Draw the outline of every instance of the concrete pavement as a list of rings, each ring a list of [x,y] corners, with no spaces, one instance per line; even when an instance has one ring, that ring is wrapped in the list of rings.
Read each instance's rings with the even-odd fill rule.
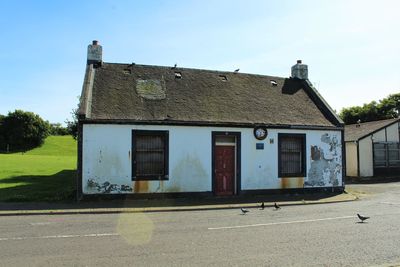
[[[255,196],[220,198],[213,198],[191,199],[184,198],[166,199],[107,200],[97,201],[85,201],[77,203],[0,203],[0,216],[35,215],[42,215],[83,214],[129,213],[142,212],[157,212],[180,211],[205,210],[248,208],[258,208],[263,201],[266,208],[274,207],[274,203],[279,203],[280,206],[305,205],[314,204],[323,204],[352,201],[357,200],[357,195],[348,193],[336,194],[307,194]]]

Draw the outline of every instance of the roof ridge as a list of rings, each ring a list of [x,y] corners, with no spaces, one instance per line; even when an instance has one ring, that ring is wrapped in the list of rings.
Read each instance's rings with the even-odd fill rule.
[[[240,72],[229,71],[217,70],[206,69],[198,68],[178,67],[174,68],[173,66],[151,65],[144,64],[128,63],[123,63],[107,62],[103,62],[103,64],[118,65],[129,66],[133,64],[135,65],[133,66],[146,67],[153,67],[171,69],[179,71],[180,70],[181,70],[204,71],[213,73],[224,74],[246,75],[256,76],[273,78],[282,79],[290,79],[290,77],[286,77],[276,76],[261,74],[252,73]]]
[[[400,120],[400,118],[392,118],[388,119],[385,119],[372,121],[357,123],[349,124],[345,126],[347,127],[351,127],[349,126],[353,127],[359,125],[373,124],[375,123],[382,122],[382,123],[387,121],[387,122],[391,121],[390,122],[398,120]]]

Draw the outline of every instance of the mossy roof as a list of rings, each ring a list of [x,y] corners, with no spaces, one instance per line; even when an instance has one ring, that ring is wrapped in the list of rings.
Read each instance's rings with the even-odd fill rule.
[[[199,124],[238,124],[249,125],[253,124],[327,127],[338,126],[338,122],[332,119],[332,115],[320,98],[306,82],[298,79],[241,73],[196,69],[130,64],[103,63],[101,67],[95,68],[91,91],[90,101],[84,105],[89,105],[90,113],[86,114],[86,119],[99,120],[137,121]]]

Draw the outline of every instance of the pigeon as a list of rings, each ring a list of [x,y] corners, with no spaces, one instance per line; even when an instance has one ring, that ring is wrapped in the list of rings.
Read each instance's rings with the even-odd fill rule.
[[[170,68],[172,69],[176,69],[177,68],[177,64],[174,64],[174,66]]]
[[[276,203],[274,203],[274,206],[276,210],[281,208],[280,207],[277,203]]]
[[[260,206],[261,210],[264,210],[265,206],[264,202],[262,202],[262,204]]]
[[[241,207],[242,214],[245,215],[247,215],[245,214],[249,212],[249,210],[242,208]]]
[[[370,218],[370,217],[363,216],[359,214],[357,214],[358,218],[361,220],[361,224],[362,223],[366,220]]]
[[[236,69],[234,72],[234,73],[238,73],[240,70],[241,69]]]

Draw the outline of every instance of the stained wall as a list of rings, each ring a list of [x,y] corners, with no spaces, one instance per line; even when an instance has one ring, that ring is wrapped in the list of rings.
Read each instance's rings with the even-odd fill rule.
[[[84,194],[113,193],[157,193],[180,192],[212,192],[212,131],[241,132],[241,190],[255,190],[270,189],[316,187],[342,186],[342,144],[340,131],[300,130],[268,129],[268,137],[262,141],[258,140],[254,137],[252,128],[193,127],[189,126],[173,126],[84,124],[83,129],[82,186]],[[143,130],[167,130],[169,134],[169,179],[162,181],[132,181],[132,129]],[[306,177],[290,177],[282,178],[278,177],[278,133],[293,133],[306,135]],[[256,143],[264,143],[264,149],[256,149]]]

